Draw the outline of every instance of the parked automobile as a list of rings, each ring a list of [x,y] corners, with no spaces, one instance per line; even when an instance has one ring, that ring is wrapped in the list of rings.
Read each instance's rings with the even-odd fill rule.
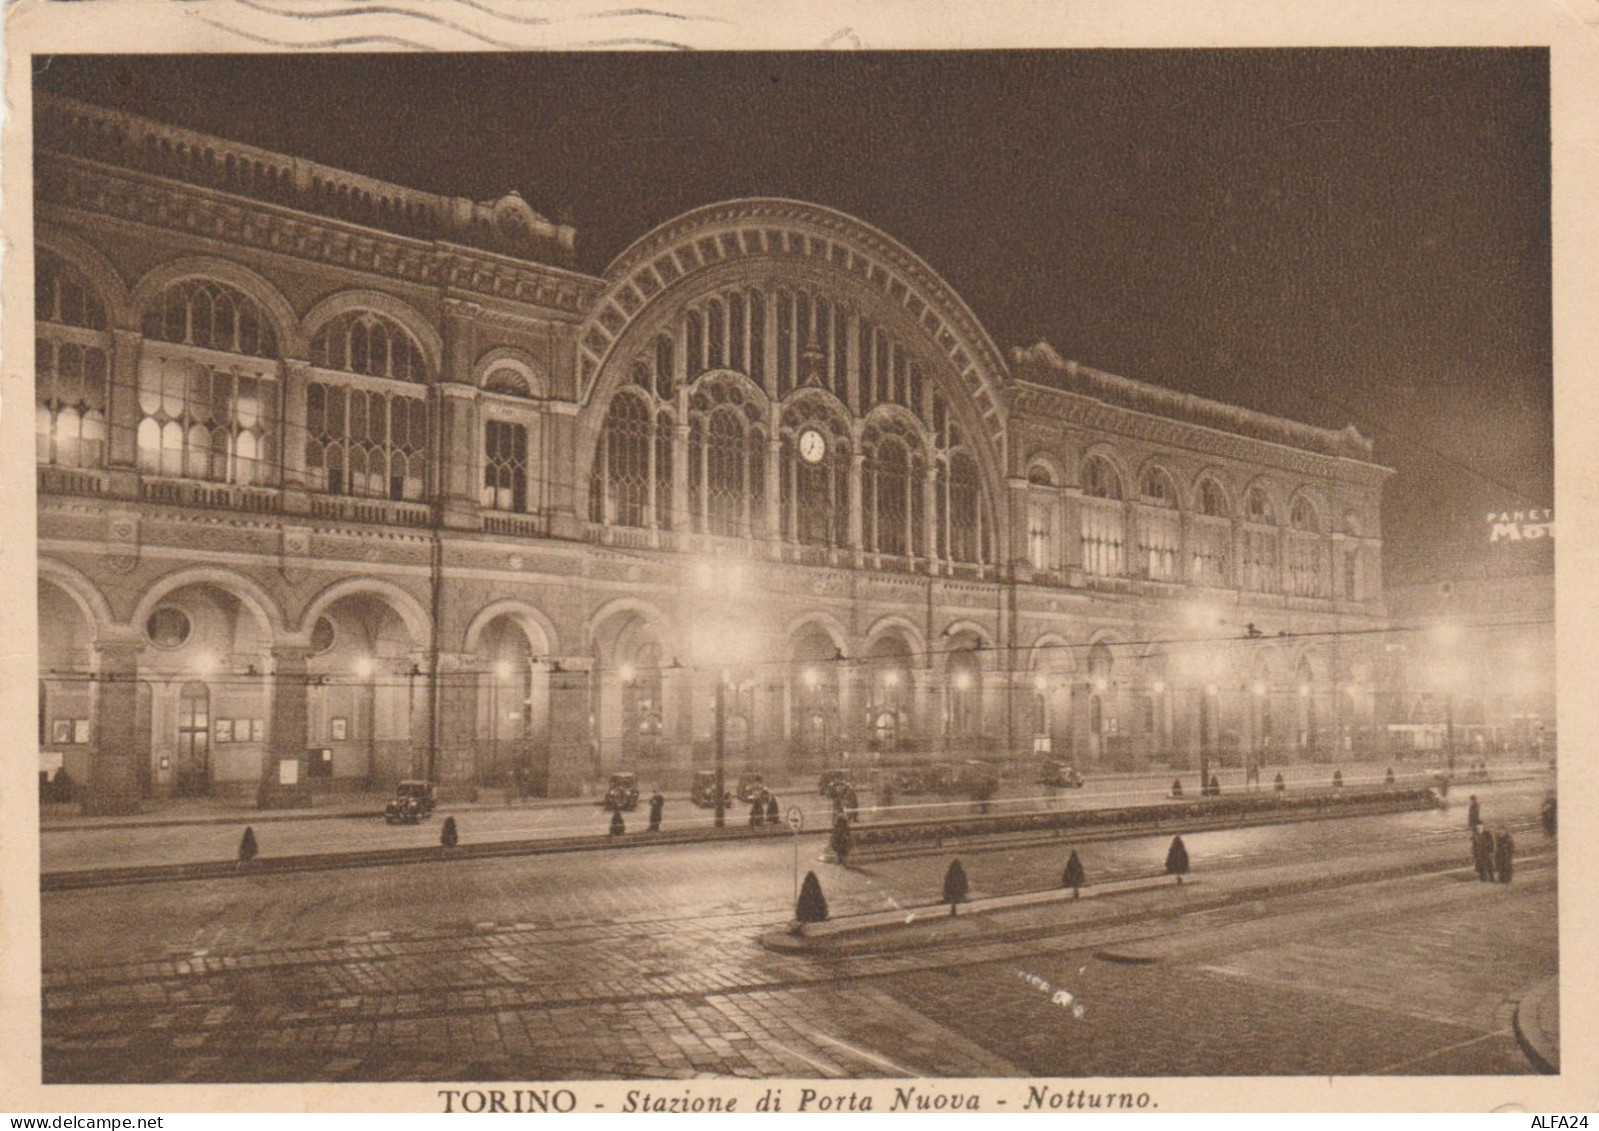
[[[432,817],[436,803],[436,789],[431,782],[420,780],[403,780],[397,783],[395,797],[385,806],[385,822],[391,825],[414,824]]]
[[[1048,761],[1042,764],[1040,782],[1047,787],[1082,788],[1085,780],[1073,765],[1057,761]]]
[[[716,773],[710,770],[702,770],[695,773],[690,796],[691,802],[699,808],[714,808],[716,804]],[[724,806],[730,808],[735,800],[730,790],[725,793]]]
[[[606,810],[631,812],[636,809],[639,801],[640,793],[637,782],[637,775],[632,773],[613,773],[610,778],[610,782],[602,804]]]

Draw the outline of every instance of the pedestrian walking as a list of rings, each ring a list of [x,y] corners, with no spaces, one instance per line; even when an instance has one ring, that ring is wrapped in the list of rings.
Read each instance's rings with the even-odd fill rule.
[[[1556,800],[1553,796],[1549,796],[1542,802],[1540,817],[1542,826],[1547,836],[1553,838],[1556,834]]]
[[[1471,831],[1471,848],[1474,866],[1480,882],[1491,882],[1493,878],[1493,851],[1492,838],[1485,828],[1478,826]]]
[[[1507,829],[1502,828],[1494,835],[1494,871],[1498,882],[1507,884],[1511,882],[1513,869],[1514,841]]]
[[[751,804],[749,815],[749,823],[751,828],[758,828],[764,823],[765,808],[763,799],[759,795]]]
[[[609,828],[609,835],[612,837],[619,837],[625,833],[625,823],[620,810],[614,810]]]
[[[849,822],[853,824],[858,821],[859,809],[858,797],[852,785],[845,788],[845,813]]]
[[[1480,805],[1476,795],[1470,795],[1469,800],[1467,824],[1469,829],[1476,830],[1481,824],[1481,818]]]
[[[1210,795],[1214,797],[1221,797],[1221,787],[1218,776],[1213,772],[1211,773],[1209,784]]]
[[[780,813],[778,800],[772,792],[766,790],[765,796],[766,824],[774,826],[780,824]]]
[[[651,796],[649,807],[649,819],[648,832],[659,833],[664,809],[664,797],[657,789]]]

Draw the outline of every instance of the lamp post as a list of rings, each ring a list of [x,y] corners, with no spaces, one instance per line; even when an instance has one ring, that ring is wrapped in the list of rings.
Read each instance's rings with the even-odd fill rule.
[[[726,808],[725,765],[726,693],[728,673],[719,671],[716,683],[714,706],[714,759],[715,793],[714,824],[717,829],[725,827]]]

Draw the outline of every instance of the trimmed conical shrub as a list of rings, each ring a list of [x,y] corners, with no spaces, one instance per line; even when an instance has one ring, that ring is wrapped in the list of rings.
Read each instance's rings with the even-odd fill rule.
[[[838,863],[844,864],[852,848],[853,837],[847,817],[840,816],[835,821],[830,839],[829,846]]]
[[[446,848],[454,848],[458,843],[458,831],[454,816],[446,818],[441,829],[440,844]]]
[[[1183,787],[1180,779],[1174,779],[1171,789],[1171,797],[1183,797]]]
[[[1165,864],[1165,870],[1166,874],[1175,876],[1180,885],[1183,875],[1187,874],[1190,868],[1190,861],[1186,848],[1180,835],[1174,837],[1169,849]]]
[[[1341,788],[1343,785],[1343,778],[1341,770],[1335,770],[1332,780],[1332,784],[1334,788]]]
[[[625,824],[620,809],[613,812],[608,834],[613,837],[625,834]]]
[[[1285,781],[1281,772],[1279,772],[1275,775],[1274,784],[1275,791],[1282,792],[1286,789]]]
[[[828,917],[828,906],[816,873],[808,872],[802,884],[796,907],[795,918],[801,924],[825,921]]]
[[[1391,786],[1395,784],[1395,775],[1392,767],[1389,767],[1386,772],[1385,777],[1385,784]]]
[[[238,861],[246,863],[256,858],[258,854],[258,846],[252,827],[247,827],[244,831],[238,849]]]
[[[951,864],[945,875],[942,894],[942,902],[949,904],[951,917],[955,915],[959,904],[966,901],[969,889],[968,879],[960,862],[957,858]]]
[[[1221,796],[1221,788],[1218,776],[1213,772],[1210,777],[1209,784],[1209,789],[1211,796]]]
[[[1085,882],[1085,871],[1077,851],[1073,850],[1070,854],[1063,877],[1063,886],[1073,889],[1075,898],[1079,897],[1081,888]]]

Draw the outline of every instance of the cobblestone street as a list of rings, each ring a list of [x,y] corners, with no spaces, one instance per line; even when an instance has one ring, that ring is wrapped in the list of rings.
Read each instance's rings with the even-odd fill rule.
[[[930,935],[928,945],[827,956],[768,952],[755,939],[788,917],[792,896],[792,842],[754,842],[110,888],[45,894],[45,1072],[47,1081],[533,1079],[700,1076],[1114,1075],[1532,1071],[1509,1032],[1509,1008],[1522,991],[1555,973],[1553,856],[1530,836],[1515,886],[1465,883],[1451,856],[1460,814],[1446,811],[1193,835],[1195,883],[1082,903],[1082,909],[1142,907],[1141,919],[1105,923],[1062,918],[1057,928],[966,938]],[[801,866],[820,875],[835,917],[936,901],[943,856],[845,868],[816,862],[820,838],[803,837]],[[1282,873],[1281,858],[1342,867],[1410,861],[1428,865],[1413,876],[1202,909],[1193,902]],[[1053,847],[977,853],[966,860],[978,890],[1020,890],[1053,884],[1063,850]],[[1161,838],[1144,837],[1085,846],[1099,879],[1158,871]],[[1529,809],[1535,794],[1526,789],[1499,802],[1507,815]],[[1081,1016],[1038,986],[1068,990]],[[1140,966],[1094,958],[1126,948]],[[980,932],[985,918],[971,915],[953,925]]]

